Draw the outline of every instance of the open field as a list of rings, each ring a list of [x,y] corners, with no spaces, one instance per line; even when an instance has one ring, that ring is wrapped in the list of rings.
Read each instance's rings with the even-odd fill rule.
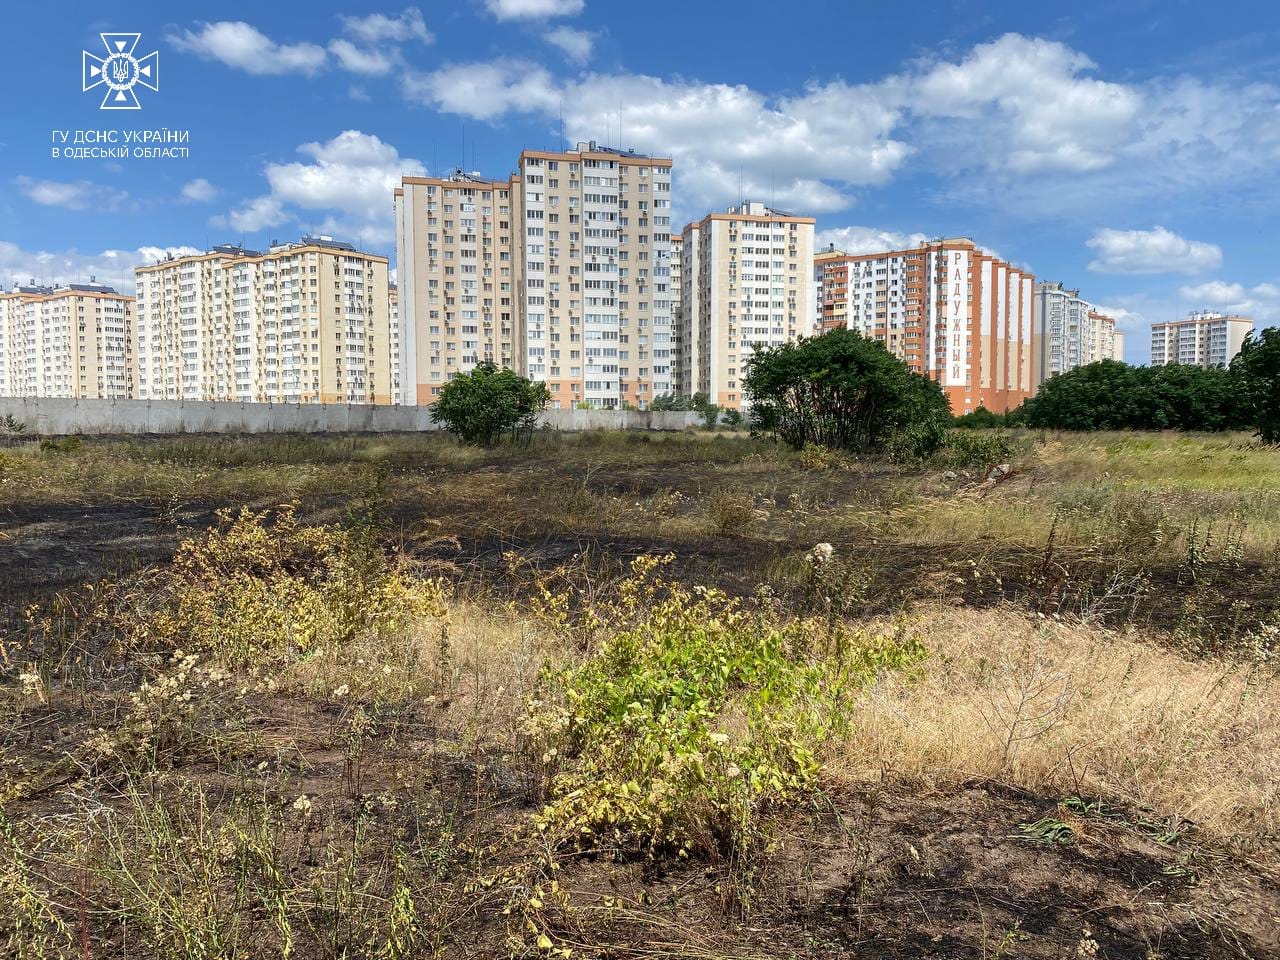
[[[860,461],[723,434],[539,435],[527,449],[465,449],[442,437],[181,437],[7,446],[0,455],[0,954],[24,957],[964,957],[1280,957],[1280,456],[1241,435],[975,435],[929,464]],[[1006,479],[984,480],[997,460],[1013,465]]]

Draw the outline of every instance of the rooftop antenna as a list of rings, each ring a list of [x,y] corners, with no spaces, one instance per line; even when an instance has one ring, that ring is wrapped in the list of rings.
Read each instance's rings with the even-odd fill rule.
[[[620,99],[619,106],[618,141],[618,148],[620,151],[624,149],[623,128],[623,105]]]
[[[605,143],[606,147],[610,141],[611,119],[608,111],[606,111],[606,130]]]
[[[563,106],[563,98],[561,98],[559,102],[559,120],[560,142],[560,149],[563,150],[567,149],[567,143],[565,139],[564,129]]]

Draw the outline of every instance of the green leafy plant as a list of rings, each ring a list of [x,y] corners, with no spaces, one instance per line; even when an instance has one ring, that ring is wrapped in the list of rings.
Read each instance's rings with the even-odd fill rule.
[[[815,618],[778,622],[709,587],[689,589],[655,577],[657,558],[637,559],[615,602],[590,614],[591,634],[604,637],[582,662],[545,673],[545,694],[531,703],[527,731],[550,772],[549,799],[536,822],[553,844],[644,853],[741,857],[760,850],[765,813],[817,790],[821,747],[845,728],[853,693],[882,671],[908,667],[923,654],[914,636],[859,632]]]
[[[442,388],[439,399],[431,408],[432,418],[465,443],[492,446],[508,435],[514,441],[527,441],[536,426],[539,415],[546,409],[550,396],[545,384],[531,381],[508,369],[500,369],[490,362],[478,364],[471,372],[457,375]]]
[[[1263,441],[1272,444],[1280,443],[1280,329],[1272,327],[1251,334],[1232,363],[1230,369],[1231,376],[1236,386],[1247,422],[1254,427]]]
[[[879,342],[843,328],[815,337],[757,351],[748,362],[743,388],[751,400],[752,427],[758,432],[773,434],[798,449],[813,444],[859,452],[890,446],[895,456],[916,458],[929,455],[941,444],[951,417],[946,398],[937,382],[913,372]]]

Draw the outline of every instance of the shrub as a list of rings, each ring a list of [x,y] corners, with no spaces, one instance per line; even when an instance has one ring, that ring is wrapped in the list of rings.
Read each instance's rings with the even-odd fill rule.
[[[83,445],[81,438],[74,436],[58,438],[47,438],[40,440],[39,446],[40,452],[57,453],[77,452]]]
[[[754,527],[757,519],[751,495],[745,492],[722,488],[718,488],[707,497],[706,510],[714,530],[721,535],[737,537],[747,535]]]
[[[115,628],[134,649],[176,649],[207,655],[223,663],[250,664],[342,647],[365,633],[400,630],[419,619],[442,612],[442,595],[438,584],[409,576],[356,534],[337,527],[301,525],[291,505],[270,513],[243,509],[236,515],[220,510],[218,526],[180,543],[171,565],[123,587],[110,600]]]
[[[882,448],[900,433],[899,446],[923,455],[936,448],[950,419],[947,400],[938,383],[913,372],[877,342],[848,329],[837,329],[823,335],[757,351],[748,362],[743,387],[750,399],[752,424],[755,431],[772,433],[798,449],[810,443],[858,452]]]
[[[1014,440],[1007,434],[994,431],[961,430],[949,431],[941,448],[937,451],[936,458],[942,466],[953,468],[986,468],[1011,460],[1015,452]]]
[[[921,657],[918,641],[898,635],[871,635],[815,619],[778,622],[711,588],[686,588],[651,576],[660,561],[642,556],[612,604],[592,611],[590,621],[604,638],[581,663],[545,673],[544,698],[532,702],[526,730],[552,772],[550,798],[536,822],[554,844],[648,854],[723,855],[747,862],[762,849],[763,816],[771,809],[805,797],[817,788],[822,745],[846,729],[851,695],[882,671],[905,667]]]
[[[431,407],[433,421],[444,424],[447,430],[466,443],[494,446],[508,433],[512,440],[527,440],[550,399],[550,395],[544,383],[530,381],[510,370],[497,368],[493,363],[478,364],[471,372],[457,375],[443,387],[438,401]]]
[[[1008,425],[1008,415],[995,413],[980,405],[976,410],[954,418],[953,427],[964,429],[984,429],[1000,427]]]

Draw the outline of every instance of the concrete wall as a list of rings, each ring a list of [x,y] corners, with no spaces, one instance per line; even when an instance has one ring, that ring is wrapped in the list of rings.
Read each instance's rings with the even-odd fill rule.
[[[344,432],[402,432],[439,430],[426,407],[314,404],[262,404],[258,403],[64,399],[0,397],[0,421],[8,415],[25,425],[27,434],[39,436],[192,433]],[[550,428],[569,431],[606,430],[681,430],[703,423],[697,413],[575,409],[547,412],[542,419]]]

